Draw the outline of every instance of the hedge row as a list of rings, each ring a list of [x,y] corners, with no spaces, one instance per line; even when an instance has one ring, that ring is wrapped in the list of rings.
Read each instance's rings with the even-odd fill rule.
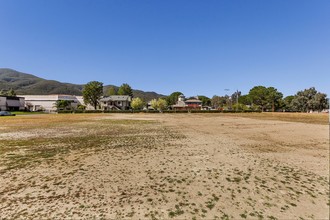
[[[61,114],[70,113],[160,113],[159,111],[151,110],[147,111],[141,110],[121,110],[123,111],[117,110],[111,111],[107,110],[103,111],[104,110],[62,110],[57,112]],[[228,110],[189,110],[191,111],[185,110],[177,110],[179,111],[171,110],[165,110],[161,112],[164,113],[243,113],[262,112],[260,111],[244,110],[240,111]]]

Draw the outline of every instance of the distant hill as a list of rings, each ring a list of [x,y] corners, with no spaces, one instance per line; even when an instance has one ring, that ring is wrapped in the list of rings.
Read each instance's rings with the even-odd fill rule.
[[[5,68],[0,68],[0,90],[6,90],[13,89],[17,94],[28,95],[36,95],[59,94],[82,95],[82,90],[84,85],[80,85],[68,83],[64,83],[53,80],[47,80],[33,75],[20,72],[11,69]],[[138,97],[142,98],[147,101],[156,98],[163,97],[165,96],[154,92],[146,92],[139,90],[133,90],[134,97]],[[105,91],[112,85],[106,85],[108,86],[103,86]],[[119,86],[114,86],[117,88]]]

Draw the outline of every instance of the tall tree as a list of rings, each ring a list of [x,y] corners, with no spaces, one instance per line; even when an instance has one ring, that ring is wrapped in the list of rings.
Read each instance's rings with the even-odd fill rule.
[[[85,104],[89,104],[93,106],[96,111],[100,99],[103,94],[103,83],[96,81],[91,81],[85,85],[83,91],[82,91]]]
[[[283,97],[283,95],[280,91],[279,93],[276,88],[272,87],[268,87],[267,90],[267,98],[268,104],[272,105],[271,106],[272,112],[274,112],[276,108],[280,107],[281,101]]]
[[[118,95],[126,95],[133,96],[133,92],[132,89],[130,85],[126,83],[122,84],[118,90]]]
[[[295,96],[291,95],[290,96],[286,96],[283,100],[284,106],[285,111],[294,111],[294,109],[292,109],[292,100],[293,100]]]
[[[296,95],[294,97],[291,103],[291,108],[295,110],[296,111],[306,112],[313,111],[321,111],[326,108],[327,108],[329,103],[328,104],[327,96],[326,94],[318,92],[315,88],[316,87],[311,87],[311,88],[303,90],[304,91],[298,91]]]
[[[184,94],[178,91],[177,91],[172,93],[167,97],[166,98],[167,104],[170,106],[176,104],[177,100],[178,102],[178,98],[181,94],[182,95]]]
[[[249,95],[252,101],[252,103],[258,106],[259,106],[262,111],[265,111],[266,108],[268,103],[267,97],[268,95],[267,88],[263,86],[255,86],[249,91]]]
[[[107,96],[117,95],[117,90],[114,86],[110,86],[106,93]]]
[[[323,93],[318,92],[313,98],[312,103],[311,101],[311,106],[314,111],[318,111],[319,112],[325,109],[328,109],[329,107],[328,98],[327,100],[327,95]]]

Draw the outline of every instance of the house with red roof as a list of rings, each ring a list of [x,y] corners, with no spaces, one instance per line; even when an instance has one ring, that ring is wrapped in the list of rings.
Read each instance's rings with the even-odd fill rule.
[[[186,99],[184,95],[180,95],[176,104],[174,105],[172,105],[172,109],[175,110],[201,110],[202,108],[202,101],[198,99],[198,97],[187,99]]]

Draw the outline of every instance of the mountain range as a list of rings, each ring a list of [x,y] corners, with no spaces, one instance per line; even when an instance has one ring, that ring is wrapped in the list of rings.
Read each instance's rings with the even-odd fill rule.
[[[75,84],[69,83],[65,83],[53,80],[49,80],[38,77],[34,75],[20,72],[12,69],[6,68],[0,68],[0,91],[2,90],[7,91],[5,90],[13,89],[17,94],[24,95],[40,95],[59,94],[82,95],[82,92],[84,85]],[[147,92],[140,90],[133,90],[133,97],[139,97],[147,101],[156,98],[164,97],[164,95],[153,92]],[[110,85],[104,86],[104,91],[106,91],[112,86],[118,89],[118,86]]]

